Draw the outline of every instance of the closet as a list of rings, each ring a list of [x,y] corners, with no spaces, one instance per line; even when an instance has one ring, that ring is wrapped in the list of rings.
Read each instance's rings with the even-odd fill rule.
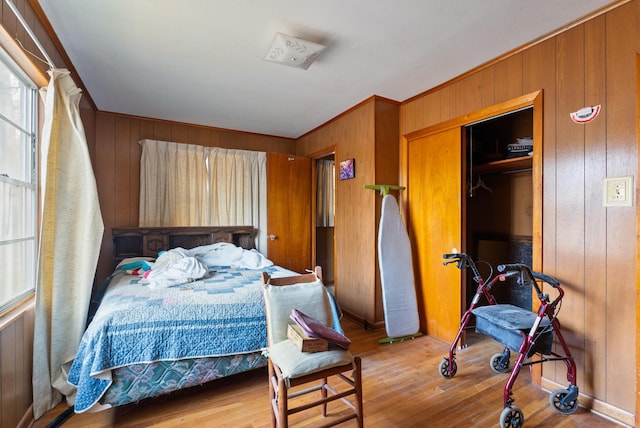
[[[542,100],[542,92],[538,91],[404,135],[402,145],[404,171],[403,182],[408,189],[402,194],[412,246],[422,332],[449,342],[456,335],[462,315],[476,290],[469,273],[443,264],[442,254],[454,251],[466,252],[476,259],[484,259],[494,267],[499,263],[514,262],[528,263],[535,271],[541,264],[541,232]],[[505,287],[498,300],[531,308],[531,291]],[[490,272],[481,264],[481,272],[485,276]]]
[[[478,265],[484,275],[489,275],[490,265],[495,269],[500,263],[524,263],[531,266],[532,262],[533,194],[532,170],[534,146],[533,141],[533,106],[462,127],[467,156],[466,189],[466,251],[477,261],[486,261]],[[499,303],[509,303],[531,310],[531,289],[519,286],[514,279],[493,289],[494,295]],[[477,286],[467,274],[466,283],[466,305],[470,304]]]

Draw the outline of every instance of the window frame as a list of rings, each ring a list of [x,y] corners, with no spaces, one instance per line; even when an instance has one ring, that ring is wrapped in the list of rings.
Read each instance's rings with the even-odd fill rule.
[[[26,92],[25,100],[28,105],[22,106],[22,112],[26,117],[24,127],[0,113],[0,122],[19,131],[20,135],[28,141],[25,150],[30,150],[29,181],[4,176],[0,176],[0,181],[21,187],[30,192],[30,233],[18,239],[8,239],[0,240],[0,245],[32,241],[33,245],[29,255],[31,259],[29,264],[32,270],[29,277],[31,283],[18,290],[4,302],[0,301],[0,317],[16,308],[35,293],[37,278],[39,223],[39,178],[38,174],[39,156],[39,116],[39,105],[38,88],[34,81],[18,64],[4,46],[0,43],[0,60],[20,82]]]

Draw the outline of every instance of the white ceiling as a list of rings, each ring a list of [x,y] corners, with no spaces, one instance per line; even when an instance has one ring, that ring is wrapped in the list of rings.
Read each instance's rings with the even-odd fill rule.
[[[98,109],[105,111],[294,138],[311,130],[373,95],[377,95],[401,102],[513,49],[559,29],[612,2],[606,0],[247,0],[38,0]],[[263,60],[277,31],[328,45],[307,71]]]

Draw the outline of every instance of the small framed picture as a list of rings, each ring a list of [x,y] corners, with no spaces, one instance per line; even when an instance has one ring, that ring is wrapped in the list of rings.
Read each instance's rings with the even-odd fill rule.
[[[351,179],[355,177],[355,159],[349,159],[340,162],[339,171],[339,179],[342,180]]]

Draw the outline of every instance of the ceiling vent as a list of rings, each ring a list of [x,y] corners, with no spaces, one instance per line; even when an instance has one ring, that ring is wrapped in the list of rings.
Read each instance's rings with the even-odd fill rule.
[[[267,54],[264,59],[268,61],[274,62],[289,66],[306,70],[313,63],[325,46],[318,43],[313,42],[296,37],[280,33],[276,34]]]

